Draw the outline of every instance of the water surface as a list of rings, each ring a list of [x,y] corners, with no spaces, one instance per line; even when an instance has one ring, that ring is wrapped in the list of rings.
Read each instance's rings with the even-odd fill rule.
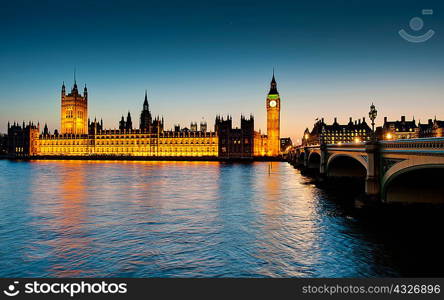
[[[3,160],[0,164],[0,277],[89,277],[292,277],[353,277],[433,275],[434,269],[426,263],[412,264],[404,255],[405,240],[390,244],[392,235],[399,237],[399,228],[381,230],[377,225],[361,220],[338,203],[337,199],[318,187],[288,164],[275,162],[269,173],[269,163],[229,164],[214,162],[144,162],[42,161],[18,162]],[[421,259],[423,253],[412,253],[412,260]]]

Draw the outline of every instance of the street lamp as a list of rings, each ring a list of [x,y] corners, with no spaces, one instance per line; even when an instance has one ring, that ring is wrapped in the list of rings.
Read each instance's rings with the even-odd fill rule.
[[[370,107],[369,117],[372,122],[371,124],[372,126],[372,135],[373,141],[375,138],[375,131],[374,127],[375,123],[374,120],[376,119],[377,115],[377,111],[373,103],[372,104]]]

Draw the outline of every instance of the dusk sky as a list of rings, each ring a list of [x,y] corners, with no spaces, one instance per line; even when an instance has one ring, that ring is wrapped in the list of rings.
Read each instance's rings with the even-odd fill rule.
[[[47,122],[51,132],[56,128],[60,129],[60,91],[63,80],[70,91],[75,68],[79,87],[87,83],[89,94],[89,117],[103,118],[105,128],[116,128],[121,115],[130,111],[137,125],[146,88],[148,92],[150,108],[153,114],[164,116],[167,129],[177,123],[189,127],[190,121],[206,120],[212,129],[216,114],[231,114],[237,126],[241,113],[255,115],[256,129],[266,130],[265,100],[274,67],[282,103],[281,118],[281,137],[292,136],[294,143],[301,137],[304,129],[313,125],[315,119],[323,117],[330,123],[336,115],[340,122],[347,122],[349,118],[367,117],[372,100],[380,113],[376,123],[381,124],[384,116],[397,120],[402,115],[424,122],[429,118],[444,119],[444,6],[441,1],[173,1],[0,1],[0,132],[6,132],[7,122],[29,120]],[[397,34],[401,28],[413,35],[420,35],[432,29],[436,34],[425,43],[409,43]],[[415,32],[408,26],[411,17],[420,17],[424,22],[424,28]],[[421,15],[422,9],[433,9],[433,15]]]

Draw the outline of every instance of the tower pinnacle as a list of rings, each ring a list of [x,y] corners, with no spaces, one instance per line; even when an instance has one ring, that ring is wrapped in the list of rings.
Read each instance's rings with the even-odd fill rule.
[[[143,106],[143,111],[149,111],[149,106],[147,96],[147,90],[145,90],[145,96]]]
[[[275,78],[274,69],[273,67],[273,72],[272,79],[270,85],[270,89],[269,94],[278,94],[276,81]]]

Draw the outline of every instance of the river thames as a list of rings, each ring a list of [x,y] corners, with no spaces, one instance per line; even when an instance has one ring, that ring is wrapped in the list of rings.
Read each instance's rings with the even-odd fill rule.
[[[281,162],[268,163],[230,164],[215,162],[170,162],[16,161],[0,160],[0,277],[363,277],[442,276],[442,249],[433,238],[438,227],[419,218],[409,217],[388,221],[376,214],[363,217],[336,194],[319,187],[289,164]]]

